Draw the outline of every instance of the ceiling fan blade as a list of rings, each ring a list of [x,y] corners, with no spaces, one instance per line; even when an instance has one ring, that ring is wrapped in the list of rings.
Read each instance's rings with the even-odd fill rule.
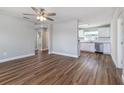
[[[35,24],[38,22],[32,21],[30,18],[26,17],[22,17],[28,20],[27,21],[31,22]]]
[[[29,14],[23,13],[23,15],[25,15],[36,16],[36,14]]]
[[[35,13],[39,14],[40,12],[38,11],[40,10],[34,7],[31,7]]]
[[[29,19],[31,18],[25,17],[22,18]]]
[[[55,13],[46,13],[47,16],[55,16],[57,14]]]
[[[48,17],[46,17],[47,20],[53,21],[55,20]]]

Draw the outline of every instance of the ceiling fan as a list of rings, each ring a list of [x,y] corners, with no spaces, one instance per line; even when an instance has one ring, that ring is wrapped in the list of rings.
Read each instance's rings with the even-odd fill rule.
[[[43,21],[48,20],[53,21],[55,20],[49,17],[50,16],[55,16],[57,14],[55,13],[47,13],[45,9],[41,8],[30,7],[32,8],[32,10],[37,14],[31,14],[23,13],[23,15],[32,16],[36,16],[36,19],[39,21]],[[25,17],[23,18],[29,19],[31,18]]]

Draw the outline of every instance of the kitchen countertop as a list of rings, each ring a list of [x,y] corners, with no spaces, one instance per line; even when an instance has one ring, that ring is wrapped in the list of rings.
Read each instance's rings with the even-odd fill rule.
[[[110,43],[110,41],[82,41],[79,43]]]

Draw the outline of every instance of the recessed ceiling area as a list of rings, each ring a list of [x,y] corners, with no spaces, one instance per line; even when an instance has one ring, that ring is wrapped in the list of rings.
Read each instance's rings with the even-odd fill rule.
[[[51,12],[55,12],[56,14],[56,16],[52,18],[55,19],[55,22],[59,22],[71,20],[75,20],[75,19],[79,20],[79,24],[86,24],[95,25],[102,24],[100,25],[104,24],[108,24],[110,23],[114,12],[116,8],[110,7],[42,7],[46,9],[46,11]],[[0,14],[9,14],[19,17],[23,17],[23,13],[36,13],[29,7],[12,7],[14,8],[10,7],[12,8],[8,7],[1,7],[0,10]],[[36,21],[35,18],[36,17],[32,17],[31,16],[32,20]]]

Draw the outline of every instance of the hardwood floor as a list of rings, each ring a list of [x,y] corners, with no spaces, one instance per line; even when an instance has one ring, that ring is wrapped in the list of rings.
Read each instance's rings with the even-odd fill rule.
[[[115,85],[121,84],[121,78],[119,77],[121,73],[116,69],[114,65],[110,56],[109,55],[105,55],[93,53],[88,53],[82,52],[80,58],[73,58],[64,56],[56,55],[50,55],[46,53],[48,52],[42,52],[44,53],[39,53],[38,55],[27,58],[22,59],[9,62],[1,63],[0,66],[0,84],[19,84],[17,85],[24,84],[35,84],[60,85],[70,85],[74,84],[79,85],[85,85],[90,84],[94,85],[95,84],[99,85],[104,84],[117,84]]]

